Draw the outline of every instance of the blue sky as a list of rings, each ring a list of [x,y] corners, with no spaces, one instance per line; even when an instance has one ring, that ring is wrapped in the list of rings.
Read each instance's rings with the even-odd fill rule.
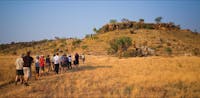
[[[130,20],[138,21],[141,17],[147,22],[154,22],[155,17],[162,16],[163,18],[162,22],[173,22],[176,24],[180,24],[183,29],[188,28],[192,30],[196,30],[200,31],[200,0],[62,0],[58,1],[50,0],[45,0],[41,1],[37,0],[36,1],[32,0],[28,1],[22,0],[18,1],[12,0],[10,1],[0,1],[0,43],[6,43],[24,41],[28,41],[46,39],[51,39],[56,36],[61,37],[72,37],[83,38],[87,34],[93,33],[93,27],[99,28],[103,25],[109,22],[110,19],[116,19],[119,21],[123,18],[127,18]]]

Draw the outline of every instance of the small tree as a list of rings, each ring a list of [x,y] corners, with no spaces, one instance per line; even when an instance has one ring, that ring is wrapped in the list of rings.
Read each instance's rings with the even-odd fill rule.
[[[96,34],[98,30],[95,28],[93,28],[93,30]]]
[[[61,39],[60,38],[56,36],[54,38],[57,40]]]
[[[144,23],[144,19],[139,19],[140,24],[141,23]]]
[[[13,41],[9,44],[15,44],[15,42]]]
[[[181,26],[179,25],[175,26],[179,29],[181,29]]]
[[[169,25],[173,25],[172,26],[176,24],[173,22],[169,22]]]
[[[166,47],[165,50],[168,55],[171,55],[172,53],[172,49],[170,47]]]
[[[156,18],[155,17],[155,22],[158,23],[160,23],[163,18],[161,16]]]
[[[115,23],[118,21],[115,19],[110,19],[110,23],[114,24]]]
[[[120,20],[123,22],[130,22],[129,19],[123,18]]]

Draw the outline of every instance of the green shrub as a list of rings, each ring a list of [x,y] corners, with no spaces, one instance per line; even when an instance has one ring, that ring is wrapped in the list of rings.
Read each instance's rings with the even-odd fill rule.
[[[83,45],[81,48],[84,50],[88,48],[88,46],[87,45]]]
[[[111,54],[116,53],[120,51],[123,52],[127,50],[132,44],[132,39],[129,37],[122,37],[118,38],[111,40],[109,44],[110,44],[110,49],[109,47],[108,53],[113,53]]]
[[[166,47],[165,50],[168,54],[172,54],[172,49],[170,47]]]
[[[115,19],[110,19],[110,23],[114,24],[115,23],[118,21]]]

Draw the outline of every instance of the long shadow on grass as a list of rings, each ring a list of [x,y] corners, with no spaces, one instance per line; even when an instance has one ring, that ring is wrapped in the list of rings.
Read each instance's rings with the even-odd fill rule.
[[[89,70],[93,70],[103,68],[112,68],[112,66],[96,66],[86,65],[84,66],[79,66],[79,68],[78,69],[74,68],[71,70],[67,70],[70,72],[75,72]],[[4,87],[13,83],[14,83],[14,80],[11,80],[11,81],[1,84],[0,83],[0,88]]]
[[[112,68],[112,66],[95,66],[88,65],[84,66],[79,66],[79,68],[77,69],[75,68],[70,71],[72,72],[82,71],[89,70],[93,70],[103,68]]]

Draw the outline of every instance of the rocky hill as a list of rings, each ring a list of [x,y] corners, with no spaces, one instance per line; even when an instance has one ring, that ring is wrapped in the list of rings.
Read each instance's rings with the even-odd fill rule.
[[[172,23],[153,23],[133,22],[123,22],[119,23],[113,23],[107,24],[103,26],[98,30],[96,30],[96,34],[92,34],[86,35],[86,37],[82,39],[68,38],[57,38],[53,40],[44,40],[32,42],[21,42],[17,43],[5,44],[0,45],[0,54],[14,54],[14,55],[22,53],[25,51],[31,50],[35,54],[52,54],[56,52],[64,52],[69,53],[78,52],[87,54],[100,55],[108,55],[106,54],[125,56],[145,56],[156,55],[160,56],[165,55],[196,55],[196,56],[200,55],[200,34],[193,32],[189,30],[184,30],[180,29],[180,26],[175,25]],[[124,51],[120,51],[120,50],[115,53],[110,53],[111,46],[111,42],[121,37],[127,37],[131,39],[131,44]]]

